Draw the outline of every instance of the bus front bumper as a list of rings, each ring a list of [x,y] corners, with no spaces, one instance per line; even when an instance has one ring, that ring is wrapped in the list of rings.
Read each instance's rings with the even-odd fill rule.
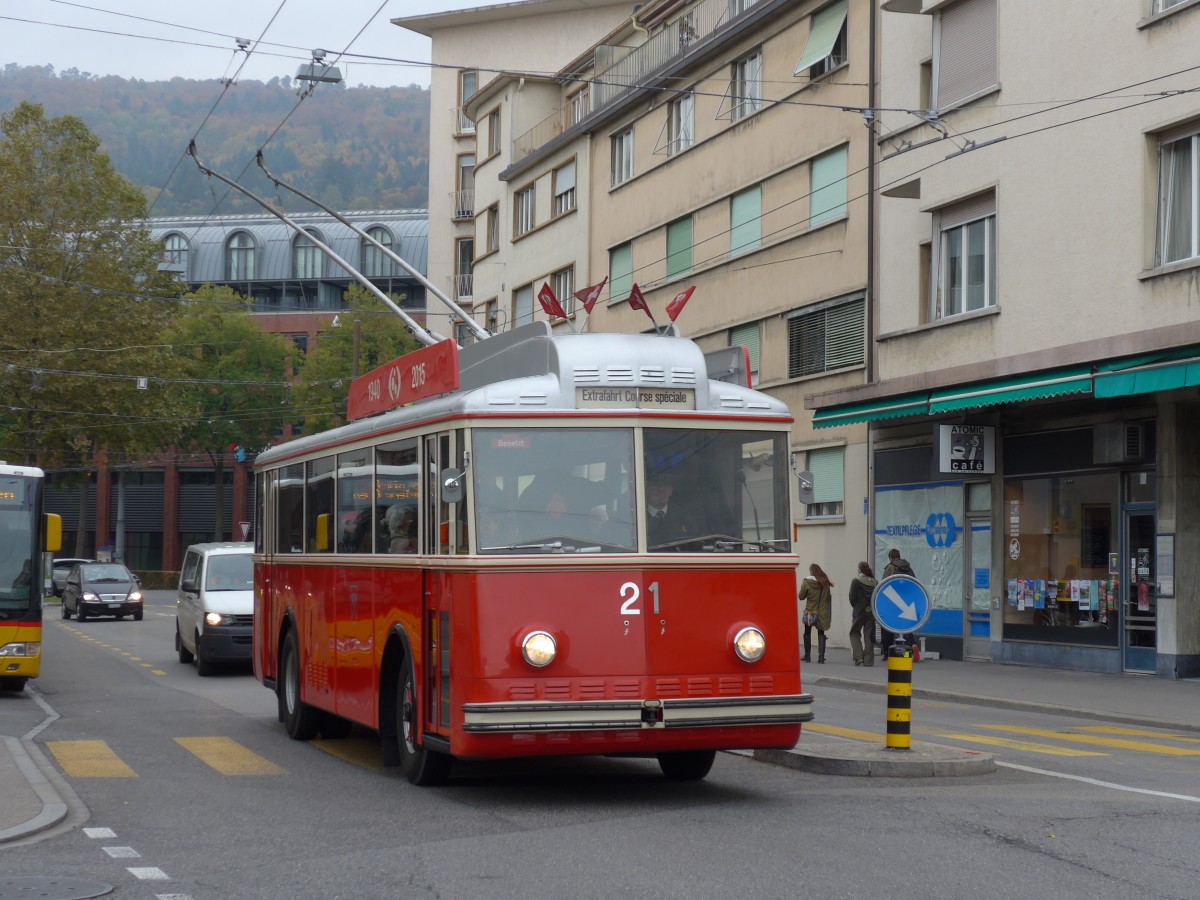
[[[525,733],[579,731],[605,731],[639,729],[668,729],[799,724],[813,719],[812,696],[806,692],[797,695],[614,701],[468,703],[463,705],[464,721],[463,730],[469,733]]]

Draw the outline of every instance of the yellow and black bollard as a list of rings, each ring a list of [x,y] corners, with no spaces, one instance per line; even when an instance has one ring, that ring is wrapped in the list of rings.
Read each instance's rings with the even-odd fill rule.
[[[911,742],[912,668],[913,662],[912,647],[905,642],[897,641],[889,647],[888,666],[886,749],[909,750]]]

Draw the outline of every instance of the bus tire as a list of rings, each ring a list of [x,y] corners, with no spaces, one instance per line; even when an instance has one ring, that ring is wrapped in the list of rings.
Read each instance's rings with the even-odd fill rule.
[[[310,740],[316,736],[320,720],[319,711],[300,700],[301,671],[298,645],[294,630],[289,630],[284,642],[282,654],[281,675],[278,696],[279,708],[286,731],[293,740]]]
[[[180,664],[190,664],[193,660],[193,654],[184,645],[180,637],[178,619],[176,623],[175,646]]]
[[[414,672],[410,658],[406,660],[401,671],[399,688],[397,692],[396,737],[401,769],[409,782],[419,786],[434,786],[442,784],[447,780],[451,765],[451,757],[417,746],[415,738],[417,723],[417,710]]]
[[[658,754],[658,761],[663,774],[668,780],[677,781],[697,781],[706,777],[715,761],[716,751],[683,751],[662,753]]]
[[[18,692],[24,690],[27,682],[27,677],[5,676],[7,677],[0,677],[0,690],[7,691]]]

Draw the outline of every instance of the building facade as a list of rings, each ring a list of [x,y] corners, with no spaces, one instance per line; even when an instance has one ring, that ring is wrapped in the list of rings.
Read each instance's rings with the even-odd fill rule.
[[[1194,49],[1200,39],[1200,5],[1193,0],[1143,0],[1121,4],[1019,0],[887,0],[880,15],[879,244],[875,380],[857,387],[809,397],[817,427],[856,424],[869,432],[872,523],[878,547],[899,546],[930,590],[934,610],[926,644],[961,657],[1089,670],[1193,677],[1200,672],[1200,608],[1195,601],[1200,523],[1198,459],[1200,332],[1195,313],[1200,255],[1200,101],[1194,91]]]
[[[325,256],[311,240],[299,235],[271,214],[256,215],[160,218],[150,221],[151,235],[164,246],[162,268],[175,273],[183,289],[194,290],[206,284],[225,285],[253,300],[255,316],[265,330],[289,336],[299,354],[306,353],[345,307],[344,294],[355,281],[349,272]],[[178,451],[162,455],[154,466],[130,468],[103,456],[97,460],[97,477],[83,485],[73,473],[49,473],[45,508],[63,516],[64,555],[73,555],[77,531],[85,531],[84,555],[94,557],[105,551],[116,553],[118,521],[123,526],[124,560],[132,568],[144,570],[177,570],[187,545],[214,539],[216,474],[204,456]],[[288,216],[395,299],[417,322],[424,322],[425,289],[414,277],[351,229],[326,215],[300,213]],[[427,216],[424,210],[389,210],[342,213],[354,224],[391,249],[422,275],[426,270]],[[244,540],[243,524],[251,522],[253,483],[249,460],[239,462],[231,453],[224,462],[222,516],[225,537]]]

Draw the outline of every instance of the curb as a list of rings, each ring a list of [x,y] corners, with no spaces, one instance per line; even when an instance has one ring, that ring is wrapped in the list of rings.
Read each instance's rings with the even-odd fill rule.
[[[0,831],[0,844],[26,837],[48,829],[60,823],[67,817],[68,807],[34,760],[22,741],[13,737],[4,737],[5,746],[17,767],[42,804],[42,810],[38,815],[23,823]]]
[[[824,775],[921,778],[989,774],[997,770],[994,754],[914,741],[910,750],[893,750],[848,741],[810,744],[789,750],[755,750],[753,756],[755,760]]]

